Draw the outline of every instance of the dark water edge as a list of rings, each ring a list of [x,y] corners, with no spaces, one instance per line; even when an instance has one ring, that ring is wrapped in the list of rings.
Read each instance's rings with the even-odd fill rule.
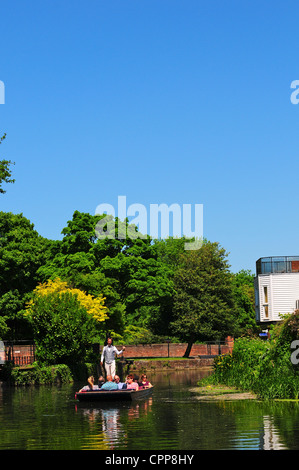
[[[155,385],[153,397],[134,403],[80,403],[75,400],[75,393],[83,383],[59,386],[0,387],[0,427],[1,431],[0,450],[61,450],[154,451],[247,450],[299,450],[299,404],[295,402],[262,402],[254,400],[203,402],[198,401],[190,389],[195,386],[198,380],[210,372],[206,370],[184,370],[151,374],[150,379]]]

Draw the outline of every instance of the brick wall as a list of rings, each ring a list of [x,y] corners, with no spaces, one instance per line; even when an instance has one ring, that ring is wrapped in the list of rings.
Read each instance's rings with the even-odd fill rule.
[[[35,358],[35,349],[34,345],[24,344],[15,344],[14,343],[13,348],[9,343],[5,345],[6,358],[12,361],[16,365],[24,365],[31,364],[34,362]]]
[[[162,343],[160,344],[151,344],[127,345],[123,354],[124,358],[166,357],[182,357],[186,351],[187,343]],[[190,356],[206,356],[224,354],[228,354],[232,352],[234,339],[231,337],[227,337],[225,343],[220,345],[216,344],[193,344],[191,349]],[[118,346],[119,349],[122,346]]]
[[[124,353],[123,354],[124,358],[140,358],[173,357],[178,358],[183,357],[187,347],[187,343],[164,343],[160,344],[151,344],[127,345]],[[14,344],[13,349],[8,344],[5,345],[6,357],[13,361],[15,365],[20,365],[31,364],[35,361],[34,352],[34,345],[19,344]],[[232,352],[234,341],[234,337],[227,337],[224,344],[219,345],[217,344],[193,344],[190,354],[190,356],[212,356],[222,354],[228,354]],[[120,349],[121,345],[118,345],[118,349]]]

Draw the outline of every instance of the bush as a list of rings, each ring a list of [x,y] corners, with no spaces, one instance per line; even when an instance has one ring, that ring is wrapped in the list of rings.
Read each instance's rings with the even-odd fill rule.
[[[46,365],[55,364],[71,364],[84,361],[86,353],[90,346],[94,335],[96,331],[96,321],[78,301],[76,297],[68,292],[55,293],[55,292],[35,298],[35,303],[31,305],[27,315],[32,326],[36,347],[36,355],[38,362]]]
[[[259,339],[251,339],[243,338],[235,340],[234,348],[231,355],[221,356],[215,361],[214,368],[215,371],[214,378],[217,383],[226,383],[227,385],[236,386],[241,389],[246,390],[252,390],[257,378],[257,365],[262,363],[262,357],[267,354],[268,344]]]
[[[235,342],[233,351],[231,355],[223,356],[218,357],[214,364],[214,373],[210,379],[215,383],[222,383],[230,386],[234,386],[244,390],[250,390],[257,394],[259,398],[273,399],[277,398],[284,399],[297,399],[299,396],[299,372],[298,367],[293,365],[291,361],[291,342],[299,336],[299,310],[293,314],[286,316],[282,322],[275,326],[272,336],[270,341],[265,341],[258,338],[253,339],[245,338],[239,338]]]
[[[72,373],[67,365],[61,364],[54,366],[44,366],[40,367],[36,362],[33,366],[27,369],[21,369],[17,367],[10,369],[10,381],[15,385],[31,385],[50,384],[65,383],[69,383],[73,382]]]

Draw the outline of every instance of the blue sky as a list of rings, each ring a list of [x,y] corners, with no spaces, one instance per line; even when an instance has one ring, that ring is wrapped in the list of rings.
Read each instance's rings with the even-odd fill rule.
[[[232,271],[243,269],[255,270],[255,261],[261,256],[298,255],[299,209],[298,183],[299,165],[298,151],[299,106],[291,103],[291,82],[298,79],[299,5],[297,1],[235,0],[115,0],[111,1],[95,0],[1,0],[1,46],[0,79],[5,85],[5,104],[0,105],[0,134],[7,132],[7,138],[0,148],[0,157],[16,161],[13,170],[15,185],[4,185],[7,193],[0,198],[0,210],[25,214],[40,234],[48,238],[61,239],[61,231],[76,210],[93,214],[100,203],[109,203],[116,207],[118,195],[127,195],[127,204],[140,203],[147,207],[152,203],[204,204],[204,237],[219,242],[228,252]]]

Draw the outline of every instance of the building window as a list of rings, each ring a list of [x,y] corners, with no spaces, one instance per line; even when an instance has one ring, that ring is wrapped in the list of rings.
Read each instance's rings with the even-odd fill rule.
[[[267,286],[264,286],[264,303],[267,304],[268,304],[268,291]]]
[[[269,318],[269,314],[268,305],[264,305],[264,310],[265,318]]]
[[[269,318],[269,314],[268,299],[268,287],[266,286],[263,287],[264,301],[264,312],[265,318]]]

